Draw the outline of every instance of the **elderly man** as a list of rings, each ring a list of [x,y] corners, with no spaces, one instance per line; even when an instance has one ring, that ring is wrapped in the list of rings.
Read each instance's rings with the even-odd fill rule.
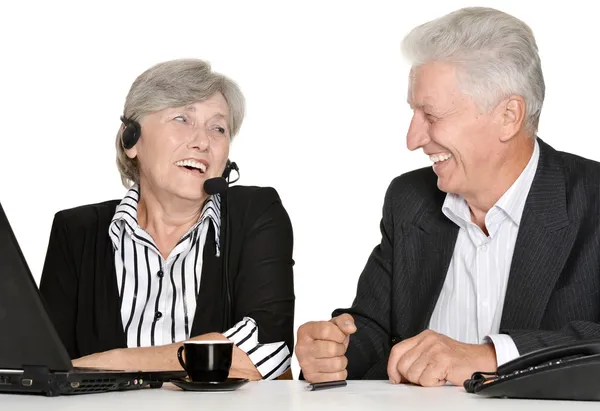
[[[296,353],[305,378],[311,382],[341,379],[390,379],[391,383],[409,382],[426,386],[463,383],[475,371],[493,372],[502,364],[528,352],[551,345],[600,337],[600,246],[599,242],[600,164],[552,148],[536,136],[545,88],[536,42],[530,28],[520,20],[491,8],[465,8],[415,28],[403,41],[403,52],[412,61],[407,101],[414,113],[406,138],[409,150],[421,149],[431,160],[434,166],[410,172],[393,180],[386,194],[381,225],[382,241],[373,251],[359,279],[356,297],[350,309],[336,310],[331,321],[305,323],[298,331]]]

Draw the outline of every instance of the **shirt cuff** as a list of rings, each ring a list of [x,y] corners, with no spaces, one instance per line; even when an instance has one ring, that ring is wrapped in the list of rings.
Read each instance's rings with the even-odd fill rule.
[[[485,337],[484,342],[489,343],[493,343],[495,349],[497,362],[498,367],[520,356],[519,352],[513,340],[509,335],[503,334],[496,334]]]
[[[240,322],[222,334],[231,341],[235,343],[237,347],[246,353],[265,381],[275,379],[286,371],[291,366],[291,354],[285,342],[278,342],[266,344],[260,344],[258,341],[258,326],[253,318],[248,317],[244,317]]]

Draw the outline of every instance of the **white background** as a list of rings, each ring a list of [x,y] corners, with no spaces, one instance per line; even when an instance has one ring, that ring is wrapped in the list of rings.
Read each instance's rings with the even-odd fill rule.
[[[379,242],[379,223],[385,190],[393,177],[430,162],[421,152],[408,152],[404,141],[411,114],[406,102],[406,78],[409,68],[400,55],[400,40],[413,26],[474,2],[456,1],[250,1],[56,1],[3,1],[0,9],[0,198],[34,276],[39,281],[54,212],[65,208],[122,197],[125,189],[121,186],[114,158],[114,138],[126,93],[135,77],[153,64],[173,58],[194,57],[209,60],[215,70],[234,78],[247,98],[247,117],[232,148],[231,158],[239,164],[243,176],[239,184],[276,187],[292,220],[295,238],[296,327],[309,320],[328,319],[333,309],[351,305],[357,280],[371,250]],[[597,5],[592,1],[544,2],[543,1],[479,1],[477,5],[499,8],[528,22],[538,39],[547,88],[539,135],[557,149],[569,151],[598,160],[598,48]]]

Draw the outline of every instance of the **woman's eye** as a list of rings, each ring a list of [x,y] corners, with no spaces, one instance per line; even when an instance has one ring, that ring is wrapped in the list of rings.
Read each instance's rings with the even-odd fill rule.
[[[225,134],[226,131],[225,128],[218,126],[216,126],[215,129],[216,130],[220,133],[223,134]]]
[[[187,122],[187,120],[184,115],[179,115],[174,118],[174,120],[182,122]]]

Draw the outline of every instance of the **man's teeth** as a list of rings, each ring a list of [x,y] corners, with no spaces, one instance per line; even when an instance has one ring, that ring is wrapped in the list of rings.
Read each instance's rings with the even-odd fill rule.
[[[203,173],[207,172],[206,171],[206,165],[198,161],[194,160],[180,160],[182,161],[177,161],[175,164],[178,166],[186,167],[190,167],[198,169]]]
[[[452,154],[448,153],[446,154],[431,155],[430,157],[429,157],[431,161],[435,163],[445,161],[451,158],[452,158]]]

